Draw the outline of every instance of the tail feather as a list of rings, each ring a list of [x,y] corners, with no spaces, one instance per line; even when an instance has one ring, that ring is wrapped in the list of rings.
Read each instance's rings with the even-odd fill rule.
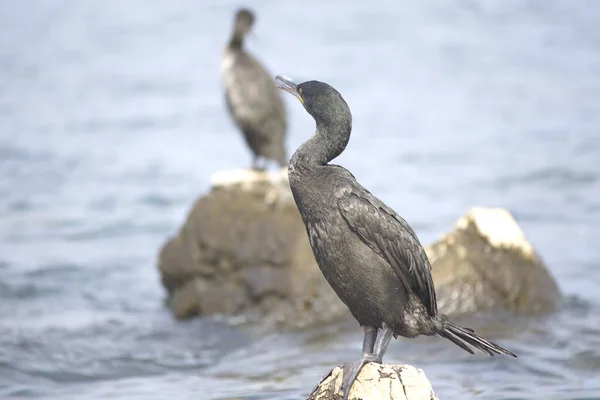
[[[517,356],[508,350],[478,335],[471,329],[458,326],[449,321],[446,321],[441,335],[472,354],[474,353],[469,346],[475,348],[492,356],[495,354],[503,354],[512,356],[516,358]]]
[[[465,350],[466,351],[474,355],[474,351],[458,337],[456,336],[452,333],[448,331],[447,331],[445,332],[444,333],[444,337],[450,340],[458,346]]]

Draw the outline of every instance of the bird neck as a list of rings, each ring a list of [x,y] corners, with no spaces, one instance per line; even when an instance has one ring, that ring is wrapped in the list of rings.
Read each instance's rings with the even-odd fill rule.
[[[321,124],[317,121],[317,126],[316,133],[308,140],[295,152],[290,161],[290,166],[292,171],[305,172],[327,165],[327,163],[339,156],[345,149],[349,140],[351,131],[351,124],[349,121],[345,123],[333,124]]]
[[[244,43],[245,33],[242,28],[236,25],[235,27],[232,35],[229,42],[229,47],[233,49],[242,49]]]
[[[237,50],[242,49],[243,45],[243,37],[241,37],[234,35],[231,39],[229,43],[229,47],[232,49],[236,49]]]

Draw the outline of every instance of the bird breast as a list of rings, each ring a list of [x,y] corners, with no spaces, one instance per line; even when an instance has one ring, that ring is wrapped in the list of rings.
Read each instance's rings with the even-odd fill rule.
[[[222,76],[225,76],[232,68],[235,63],[236,59],[236,53],[228,48],[227,47],[224,51],[221,64],[221,72]]]

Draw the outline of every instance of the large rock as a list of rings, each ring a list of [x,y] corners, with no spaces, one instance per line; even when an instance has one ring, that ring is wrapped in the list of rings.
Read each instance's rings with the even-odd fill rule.
[[[522,314],[532,314],[553,311],[556,307],[560,294],[557,286],[541,259],[513,218],[507,210],[499,208],[493,209],[474,207],[456,223],[455,229],[427,247],[426,251],[432,265],[434,281],[439,307],[444,313],[456,315],[493,310],[506,310]]]
[[[186,318],[198,315],[257,313],[264,319],[276,323],[281,327],[300,327],[323,321],[329,321],[346,314],[346,309],[326,282],[317,267],[306,236],[306,232],[290,191],[285,171],[278,175],[244,170],[237,170],[213,175],[211,192],[197,201],[178,235],[167,241],[159,254],[159,268],[163,283],[169,294],[169,304],[177,318]]]
[[[295,328],[348,316],[349,312],[327,284],[315,262],[304,227],[292,197],[285,173],[273,174],[241,170],[217,174],[213,178],[211,191],[196,202],[178,235],[167,241],[159,254],[159,268],[163,283],[169,294],[169,305],[178,318],[218,314],[234,315],[242,313],[258,315],[265,321],[277,323],[280,327]],[[460,314],[492,310],[504,310],[522,313],[535,313],[553,310],[560,295],[557,287],[541,260],[510,214],[502,209],[475,208],[458,221],[455,229],[427,248],[431,261],[440,310],[448,314]]]
[[[395,400],[439,400],[429,381],[422,370],[409,365],[392,365],[369,363],[362,368],[349,393],[349,399],[376,400],[384,399]],[[312,392],[306,400],[337,400],[342,398],[343,393],[340,389],[343,376],[343,371],[341,367],[335,367],[328,376],[323,379],[313,393]]]

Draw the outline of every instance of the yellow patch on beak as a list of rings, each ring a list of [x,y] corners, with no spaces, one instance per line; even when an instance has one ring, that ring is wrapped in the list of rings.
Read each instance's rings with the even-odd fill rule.
[[[281,82],[277,84],[278,88],[283,90],[293,95],[299,100],[301,104],[305,104],[301,94],[301,89],[289,79],[286,79],[280,76],[276,76],[276,81]]]
[[[298,99],[301,103],[302,104],[304,104],[304,100],[302,98],[300,93],[294,89],[287,86],[279,86],[279,88],[280,88],[287,92],[291,94]]]

